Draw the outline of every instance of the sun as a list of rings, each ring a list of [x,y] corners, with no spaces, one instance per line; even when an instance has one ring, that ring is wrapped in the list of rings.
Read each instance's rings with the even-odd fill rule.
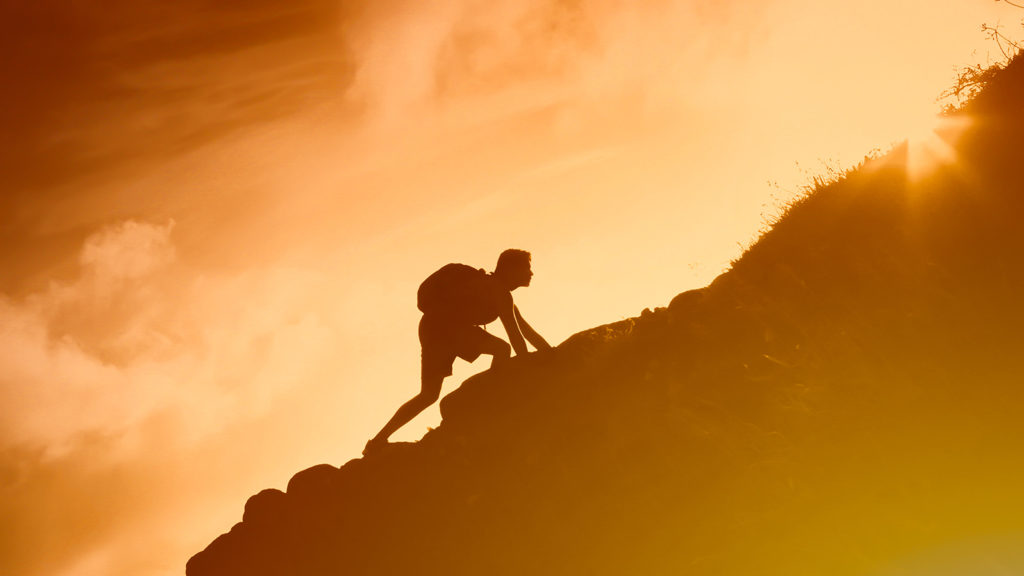
[[[933,116],[908,124],[906,171],[908,179],[912,182],[917,182],[933,173],[939,168],[956,164],[957,160],[956,144],[960,137],[970,124],[970,119],[962,114],[953,116]]]

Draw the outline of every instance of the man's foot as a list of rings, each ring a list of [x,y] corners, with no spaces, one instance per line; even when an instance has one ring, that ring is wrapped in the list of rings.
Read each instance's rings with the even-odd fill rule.
[[[376,453],[380,451],[388,445],[388,441],[383,439],[371,438],[366,444],[362,452],[363,456],[368,456],[371,454]]]

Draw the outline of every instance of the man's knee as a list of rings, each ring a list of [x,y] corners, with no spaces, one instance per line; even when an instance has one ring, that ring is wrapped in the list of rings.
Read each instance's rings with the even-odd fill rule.
[[[440,395],[439,391],[430,390],[421,392],[417,397],[419,404],[424,408],[428,407],[437,401]]]
[[[503,359],[507,359],[511,357],[512,348],[508,343],[497,338],[493,344],[493,354],[495,358]]]
[[[428,408],[430,406],[437,400],[438,395],[429,393],[421,392],[409,400],[405,405],[407,410],[411,410],[417,414]]]
[[[422,408],[428,407],[438,400],[441,391],[441,387],[444,377],[434,376],[424,376],[420,393],[414,398]]]

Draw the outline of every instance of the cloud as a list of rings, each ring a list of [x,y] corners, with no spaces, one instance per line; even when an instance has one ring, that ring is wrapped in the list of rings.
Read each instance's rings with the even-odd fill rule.
[[[582,53],[596,47],[601,38],[595,37],[598,2],[569,3],[551,0],[527,3],[508,1],[451,0],[433,3],[396,2],[371,5],[347,36],[347,43],[358,66],[349,97],[362,103],[374,127],[390,128],[426,122],[443,107],[464,105],[467,99],[486,98],[511,90],[533,102],[537,95],[525,93],[522,88],[543,89],[544,82],[567,78],[578,64]]]
[[[271,269],[216,276],[197,276],[176,261],[172,234],[175,224],[125,221],[98,231],[85,241],[79,256],[80,274],[72,283],[52,283],[48,289],[18,301],[0,296],[0,400],[7,414],[0,424],[0,449],[42,449],[50,458],[66,455],[82,443],[105,437],[112,447],[127,450],[145,443],[149,420],[171,416],[180,428],[173,436],[184,442],[196,441],[230,423],[266,411],[276,396],[308,379],[311,370],[323,363],[334,346],[332,330],[306,304],[318,285],[315,276],[289,269]]]
[[[80,243],[75,276],[20,298],[0,295],[0,403],[5,409],[0,424],[0,513],[13,527],[0,541],[7,567],[19,574],[178,574],[186,559],[236,513],[238,499],[266,480],[269,468],[284,460],[289,471],[296,466],[287,454],[308,454],[311,432],[294,423],[309,417],[308,397],[328,411],[345,395],[323,384],[343,376],[347,353],[326,303],[340,294],[318,274],[279,264],[217,272],[195,268],[181,253],[178,237],[186,226],[170,221],[124,220],[96,230]],[[273,447],[251,440],[270,429],[279,441]],[[281,440],[291,434],[298,440],[293,444]]]
[[[537,90],[551,83],[565,84],[579,94],[605,98],[609,91],[687,88],[678,82],[705,68],[715,59],[745,55],[751,51],[760,35],[755,32],[768,7],[740,8],[729,2],[659,2],[637,5],[603,0],[572,2],[553,0],[535,2],[457,0],[429,4],[405,2],[382,4],[370,10],[350,41],[358,68],[352,92],[391,115],[399,108],[415,109],[427,102],[454,101],[514,89],[521,98],[524,88]]]
[[[86,242],[81,252],[80,259],[83,268],[94,277],[102,281],[118,283],[143,277],[174,260],[174,248],[170,241],[170,234],[174,226],[173,219],[162,226],[129,221],[110,227],[90,237]],[[103,286],[108,290],[114,286]]]

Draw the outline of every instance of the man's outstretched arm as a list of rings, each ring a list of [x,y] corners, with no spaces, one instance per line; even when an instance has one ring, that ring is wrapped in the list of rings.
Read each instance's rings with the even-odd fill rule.
[[[502,307],[502,312],[499,317],[509,338],[509,342],[518,357],[520,355],[525,355],[528,351],[524,338],[517,321],[518,314],[513,304],[509,303],[507,307]]]
[[[551,348],[550,344],[529,325],[522,316],[517,306],[513,305],[514,316],[518,326],[525,339],[538,350],[545,350]]]

